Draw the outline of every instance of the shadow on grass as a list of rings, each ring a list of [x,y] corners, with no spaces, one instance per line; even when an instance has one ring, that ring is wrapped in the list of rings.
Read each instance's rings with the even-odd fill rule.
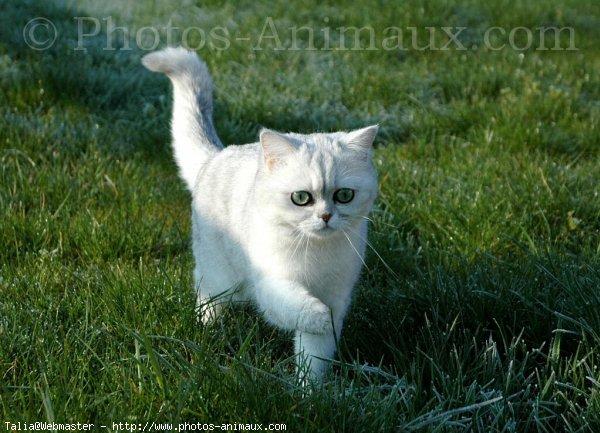
[[[146,157],[167,160],[168,126],[166,111],[157,118],[158,114],[149,107],[147,101],[157,85],[163,86],[166,94],[167,85],[145,74],[139,62],[140,54],[135,51],[102,50],[106,40],[106,34],[101,33],[93,39],[94,45],[89,47],[88,51],[77,51],[77,23],[73,17],[80,15],[77,11],[55,5],[51,2],[26,1],[22,2],[5,2],[1,20],[0,41],[0,52],[7,54],[14,63],[20,67],[19,75],[5,90],[9,104],[16,110],[26,113],[44,114],[55,111],[65,113],[74,112],[79,121],[87,128],[100,130],[98,141],[103,144],[105,152],[116,155],[142,151]],[[37,51],[29,47],[25,42],[22,31],[27,22],[36,17],[46,17],[56,26],[58,36],[55,44],[48,49]]]
[[[550,343],[557,335],[561,336],[560,356],[574,356],[583,338],[600,343],[600,267],[596,258],[551,252],[541,257],[522,250],[503,257],[482,253],[470,260],[459,257],[450,259],[435,257],[416,260],[408,254],[403,257],[378,257],[372,253],[368,263],[371,269],[363,279],[345,329],[342,350],[343,356],[376,365],[381,364],[394,370],[399,374],[410,369],[415,357],[434,356],[430,361],[441,366],[450,365],[454,357],[467,360],[468,354],[453,353],[469,346],[470,340],[476,348],[493,339],[501,353],[511,344],[511,340],[518,336],[529,346],[548,352]],[[383,259],[396,271],[394,276],[382,263]],[[386,245],[377,245],[384,252]]]

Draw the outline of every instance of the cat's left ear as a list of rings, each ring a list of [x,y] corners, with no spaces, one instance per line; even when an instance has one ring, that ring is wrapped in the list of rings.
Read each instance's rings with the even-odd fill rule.
[[[260,142],[262,147],[266,165],[270,169],[290,155],[294,152],[295,148],[285,136],[277,132],[267,129],[262,129],[260,133]]]
[[[367,127],[352,131],[346,134],[345,141],[348,146],[357,150],[371,151],[374,140],[379,128],[379,125],[372,125]]]

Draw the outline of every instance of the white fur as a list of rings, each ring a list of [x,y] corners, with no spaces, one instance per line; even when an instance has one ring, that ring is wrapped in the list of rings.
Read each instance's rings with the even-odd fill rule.
[[[192,193],[193,250],[196,262],[194,277],[203,321],[208,321],[220,313],[220,304],[209,301],[226,292],[232,300],[249,300],[255,303],[268,321],[282,329],[295,331],[295,347],[302,360],[308,361],[311,377],[320,378],[332,357],[363,261],[367,231],[367,217],[377,193],[377,179],[371,160],[371,148],[378,126],[372,126],[348,133],[282,134],[268,130],[261,131],[260,142],[223,148],[212,127],[212,85],[205,65],[190,51],[172,48],[147,55],[142,61],[149,69],[166,73],[173,83],[174,95],[172,130],[175,155],[182,176]],[[297,206],[290,200],[291,192],[304,190],[311,192],[315,202],[308,206]],[[339,188],[355,189],[355,198],[348,204],[335,203],[332,193]],[[330,212],[331,218],[327,224],[320,216]]]
[[[191,191],[194,186],[198,168],[211,156],[223,148],[212,123],[212,81],[206,65],[193,52],[180,48],[167,48],[167,49],[149,54],[143,57],[142,62],[144,66],[150,70],[166,74],[172,81],[174,88],[173,96],[172,133],[173,146],[176,160],[182,178]]]

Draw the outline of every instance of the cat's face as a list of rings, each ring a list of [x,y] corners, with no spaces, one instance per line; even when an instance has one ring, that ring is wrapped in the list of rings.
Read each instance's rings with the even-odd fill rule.
[[[292,135],[286,136],[270,131],[262,131],[261,142],[265,159],[260,184],[261,210],[272,223],[288,230],[290,236],[303,235],[317,239],[351,232],[357,230],[357,223],[367,217],[377,193],[377,177],[371,162],[371,146],[377,130],[377,125],[349,133],[315,134],[308,136]]]

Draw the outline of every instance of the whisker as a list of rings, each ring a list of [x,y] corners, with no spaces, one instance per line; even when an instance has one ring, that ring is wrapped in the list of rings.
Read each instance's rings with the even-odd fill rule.
[[[373,224],[381,224],[394,228],[398,229],[401,227],[399,226],[388,223],[387,222],[378,220],[378,221],[373,220],[373,219],[363,215],[358,215],[362,218],[372,223]]]
[[[300,246],[305,235],[304,234],[300,229],[296,229],[297,234],[296,235],[294,239],[290,248],[291,250],[292,246],[294,249],[290,257],[293,257],[296,253],[298,249],[299,245]]]
[[[305,250],[304,259],[304,268],[305,266],[304,272],[307,273],[308,271],[308,267],[307,269],[308,263],[307,256],[308,252],[308,248],[309,246],[310,240],[308,236],[306,236]]]
[[[369,270],[370,270],[367,265],[363,258],[358,251],[351,241],[347,233],[342,229],[341,230],[342,232],[348,241],[350,245],[357,255],[365,267],[366,268]]]
[[[384,265],[391,274],[399,281],[401,281],[399,277],[391,267],[383,258],[380,254],[367,239],[363,238],[360,233],[354,230],[352,230],[353,233],[357,235],[360,239],[364,241],[367,246],[374,252]]]

